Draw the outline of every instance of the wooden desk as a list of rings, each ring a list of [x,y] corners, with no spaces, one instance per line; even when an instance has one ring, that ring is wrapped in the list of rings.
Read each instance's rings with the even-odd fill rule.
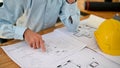
[[[81,11],[89,14],[93,14],[107,19],[111,18],[117,13],[120,15],[120,12],[115,12],[105,11],[89,11],[84,9],[84,2],[87,0],[77,0],[78,2],[78,6],[80,10]],[[104,0],[90,0],[93,1],[100,2],[104,2]],[[117,2],[119,0],[113,0],[113,2]]]

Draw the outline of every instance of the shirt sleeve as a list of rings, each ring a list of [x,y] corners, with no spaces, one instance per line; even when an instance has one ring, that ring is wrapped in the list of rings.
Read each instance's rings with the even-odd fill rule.
[[[69,31],[77,31],[80,20],[80,11],[77,7],[77,2],[72,3],[74,4],[68,4],[65,0],[64,3],[62,7],[61,8],[60,15],[59,16],[63,24],[67,27]]]
[[[23,36],[24,32],[26,29],[26,27],[16,26],[15,25],[16,22],[19,17],[22,16],[22,15],[27,7],[26,2],[31,0],[3,0],[3,5],[0,9],[0,37],[8,39],[18,39],[23,40]]]

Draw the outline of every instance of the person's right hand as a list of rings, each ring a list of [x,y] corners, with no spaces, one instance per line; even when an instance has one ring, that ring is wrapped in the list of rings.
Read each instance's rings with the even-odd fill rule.
[[[44,43],[44,42],[41,35],[37,33],[32,31],[33,30],[27,29],[26,30],[24,33],[24,38],[27,43],[32,47],[35,49],[40,48],[41,48],[44,53],[46,50]]]

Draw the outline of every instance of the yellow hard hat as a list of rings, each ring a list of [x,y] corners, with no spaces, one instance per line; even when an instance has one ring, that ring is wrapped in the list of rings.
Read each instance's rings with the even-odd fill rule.
[[[107,54],[113,55],[117,55],[120,56],[120,21],[119,21],[112,19],[108,19],[104,21],[98,28],[94,33],[95,34],[95,38],[98,44],[98,45],[103,52]]]

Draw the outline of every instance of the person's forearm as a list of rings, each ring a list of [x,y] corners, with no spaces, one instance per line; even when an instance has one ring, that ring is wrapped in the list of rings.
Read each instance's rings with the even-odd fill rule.
[[[23,27],[15,26],[11,24],[4,24],[0,23],[0,35],[2,38],[11,39],[18,39],[23,40],[23,34],[26,29],[26,27]]]
[[[19,39],[23,40],[23,34],[26,28],[27,27],[14,26],[14,25],[19,17],[23,15],[21,14],[23,14],[25,9],[26,9],[26,3],[24,6],[24,0],[11,0],[13,1],[8,0],[4,0],[3,3],[2,9],[1,7],[0,10],[0,36],[4,36],[2,37],[9,39],[13,39],[13,38],[15,39]]]

